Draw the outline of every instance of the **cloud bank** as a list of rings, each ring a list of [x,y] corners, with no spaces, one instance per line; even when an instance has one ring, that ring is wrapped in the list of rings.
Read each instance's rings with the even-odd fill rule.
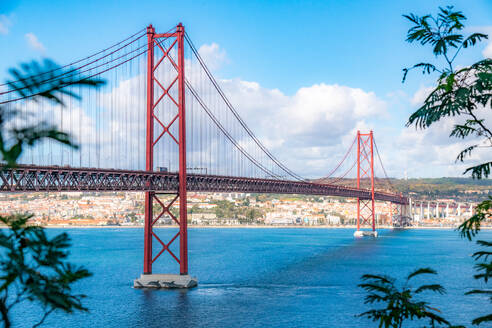
[[[311,178],[324,176],[336,166],[354,140],[357,130],[364,132],[374,131],[381,156],[389,176],[402,177],[406,174],[410,177],[459,176],[469,164],[486,158],[484,153],[476,152],[466,164],[455,164],[456,155],[470,143],[448,137],[453,125],[460,121],[453,119],[445,120],[424,131],[403,127],[410,111],[416,110],[432,89],[424,85],[414,95],[409,97],[400,92],[396,93],[399,102],[405,103],[406,108],[399,108],[393,101],[394,95],[380,96],[371,91],[337,84],[320,83],[300,88],[292,94],[287,94],[277,89],[264,88],[259,82],[235,79],[217,79],[224,92],[247,124],[264,145],[280,160],[296,173]],[[81,146],[82,154],[93,151],[110,167],[111,162],[125,154],[120,167],[142,169],[144,165],[145,137],[145,88],[139,88],[145,82],[145,75],[139,75],[123,81],[109,89],[103,90],[100,103],[103,108],[100,114],[81,105],[73,110],[74,123],[65,122],[64,127],[74,125],[74,136]],[[213,70],[217,70],[228,61],[226,53],[219,45],[213,43],[200,47],[200,53]],[[189,147],[190,157],[209,151],[213,145],[202,145],[203,149]],[[191,65],[187,70],[187,78],[200,85],[199,75]],[[61,114],[57,108],[45,109],[47,117],[59,119]],[[127,140],[118,148],[111,148],[111,140]],[[156,156],[156,160],[166,161],[169,157],[162,148],[163,153]],[[84,164],[87,155],[80,155],[84,166],[95,166],[94,161]],[[214,93],[210,88],[199,91],[207,99],[207,92]],[[197,133],[192,125],[187,133]],[[376,173],[382,178],[382,170]],[[186,100],[191,110],[191,101]],[[114,108],[114,112],[109,111],[110,106]],[[211,144],[217,141],[212,138]],[[175,78],[172,74],[167,78]]]

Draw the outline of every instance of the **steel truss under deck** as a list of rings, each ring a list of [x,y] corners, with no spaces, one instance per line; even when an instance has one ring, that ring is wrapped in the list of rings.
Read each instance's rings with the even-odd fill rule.
[[[78,191],[94,192],[115,191],[136,191],[171,192],[179,189],[179,180],[178,173],[166,172],[120,170],[112,169],[74,168],[50,166],[20,166],[13,168],[6,168],[0,171],[0,192],[55,192]],[[297,194],[328,196],[335,196],[364,199],[372,199],[371,190],[367,190],[327,184],[282,180],[237,177],[194,174],[187,174],[187,190],[191,192],[222,192]],[[392,202],[398,204],[408,204],[407,198],[399,195],[378,191],[374,191],[375,200]]]

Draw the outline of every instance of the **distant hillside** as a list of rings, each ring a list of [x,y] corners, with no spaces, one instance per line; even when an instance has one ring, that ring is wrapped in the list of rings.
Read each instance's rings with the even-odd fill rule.
[[[449,178],[433,178],[411,179],[391,179],[392,185],[400,192],[405,194],[414,195],[424,199],[431,198],[451,198],[466,201],[480,201],[490,195],[492,196],[492,180],[488,179],[478,180],[470,178]]]
[[[404,180],[398,179],[395,181],[405,181],[411,183],[431,184],[436,185],[460,185],[483,186],[492,186],[492,179],[483,179],[479,180],[470,178],[454,177],[445,177],[441,178],[430,178],[412,179]]]
[[[396,189],[397,191],[407,195],[412,195],[416,198],[423,199],[439,199],[450,198],[462,201],[480,201],[488,196],[492,196],[492,179],[486,179],[478,180],[470,178],[465,178],[446,177],[442,178],[430,178],[408,179],[390,179],[392,187]],[[387,190],[391,187],[387,180],[380,179],[376,179],[376,188],[380,190]],[[356,187],[356,179],[344,179],[336,181],[336,184],[340,185]],[[370,181],[367,179],[361,180],[361,188],[370,188]],[[313,182],[324,183],[332,183],[333,180],[328,179],[320,180],[313,180]]]

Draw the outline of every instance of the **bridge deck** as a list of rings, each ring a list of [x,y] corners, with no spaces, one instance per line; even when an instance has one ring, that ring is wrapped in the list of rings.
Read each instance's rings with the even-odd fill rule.
[[[125,170],[86,168],[27,166],[23,165],[17,167],[0,170],[0,192],[51,192],[74,191],[136,191],[177,192],[179,184],[178,173],[166,172],[134,171]],[[224,176],[193,174],[187,174],[187,190],[197,192],[227,192],[297,194],[328,196],[335,196],[366,199],[371,199],[371,190],[366,190],[334,185],[295,181]],[[375,200],[388,201],[400,204],[407,204],[407,199],[399,195],[376,191]]]

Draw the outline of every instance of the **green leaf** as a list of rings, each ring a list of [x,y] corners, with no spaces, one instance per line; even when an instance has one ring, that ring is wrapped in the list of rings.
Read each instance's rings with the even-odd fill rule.
[[[471,172],[472,176],[474,179],[478,179],[487,178],[490,174],[491,169],[492,165],[492,162],[486,162],[488,163],[483,163],[466,169],[463,174],[468,174],[466,173]]]
[[[489,199],[482,202],[477,205],[475,209],[475,213],[472,217],[465,221],[457,228],[460,233],[461,237],[465,237],[470,241],[480,231],[481,223],[489,218],[490,218],[490,211],[492,208],[492,197],[489,196]]]
[[[466,148],[459,153],[456,159],[456,163],[458,161],[463,161],[466,156],[471,156],[472,150],[479,146],[476,144],[477,145],[473,145]]]
[[[483,40],[481,39],[488,39],[488,35],[481,33],[474,33],[469,36],[463,41],[463,48],[468,48],[469,46],[473,46],[477,43],[481,41]]]
[[[435,65],[428,63],[419,63],[417,64],[416,64],[410,68],[404,68],[403,70],[404,74],[403,76],[402,83],[404,83],[406,79],[406,77],[409,71],[413,69],[420,68],[422,69],[422,74],[430,74],[436,71],[441,72],[441,71],[436,68]]]
[[[417,276],[424,274],[436,274],[438,273],[434,270],[430,268],[426,267],[427,268],[420,268],[411,273],[407,276],[407,280],[409,280],[414,277]]]
[[[21,97],[26,97],[31,98],[36,101],[42,98],[52,101],[57,104],[65,105],[64,104],[60,95],[65,94],[73,98],[80,99],[80,95],[73,93],[65,88],[69,86],[98,87],[105,84],[104,80],[81,75],[79,71],[73,68],[64,69],[49,60],[45,60],[42,67],[38,62],[34,61],[30,63],[21,64],[19,68],[15,68],[8,70],[15,79],[7,81],[9,88]],[[56,74],[48,74],[56,71]]]
[[[431,291],[436,292],[440,294],[444,294],[445,292],[445,291],[444,287],[438,284],[430,284],[428,285],[423,285],[416,289],[415,292],[416,294],[420,293],[424,291]]]
[[[481,290],[476,289],[469,291],[464,294],[466,295],[477,294],[488,295],[492,295],[492,291],[488,290]]]
[[[392,283],[392,278],[389,277],[384,275],[379,275],[365,274],[360,278],[363,280],[374,280],[378,281],[382,283]]]
[[[492,322],[492,313],[487,315],[479,317],[473,320],[472,323],[474,325],[479,325],[486,322]]]
[[[467,137],[471,134],[476,134],[474,135],[479,136],[483,135],[483,130],[481,130],[480,125],[484,123],[484,120],[468,120],[463,124],[459,124],[455,125],[450,135],[450,137],[454,137],[461,138],[463,139]]]
[[[383,275],[366,274],[362,276],[362,281],[369,281],[366,283],[361,283],[359,287],[364,288],[368,293],[364,302],[366,304],[375,304],[381,307],[375,309],[371,309],[356,316],[366,318],[379,323],[379,327],[402,327],[404,322],[408,320],[427,320],[434,328],[436,323],[450,325],[448,321],[440,315],[438,309],[430,307],[427,301],[415,300],[422,292],[427,291],[442,294],[445,292],[443,287],[438,284],[425,284],[414,290],[407,286],[408,280],[415,276],[423,274],[435,274],[435,270],[428,268],[420,268],[409,274],[405,284],[402,288],[396,285],[396,279]]]

